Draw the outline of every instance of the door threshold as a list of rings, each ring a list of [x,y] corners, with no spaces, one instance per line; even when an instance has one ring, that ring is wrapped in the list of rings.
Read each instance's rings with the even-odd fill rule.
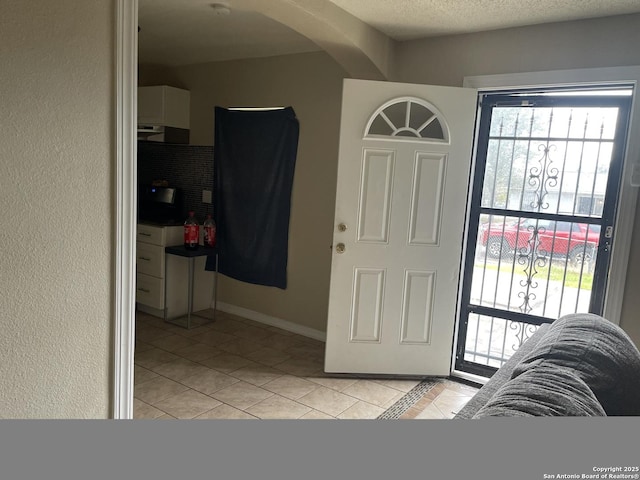
[[[423,380],[433,378],[447,378],[447,375],[427,375],[405,374],[382,374],[360,373],[348,373],[326,372],[326,371],[322,373],[326,376],[337,378],[352,378],[370,380],[378,379],[383,380]]]
[[[452,370],[451,377],[475,384],[481,386],[488,382],[489,378],[478,375],[465,372],[458,370]]]

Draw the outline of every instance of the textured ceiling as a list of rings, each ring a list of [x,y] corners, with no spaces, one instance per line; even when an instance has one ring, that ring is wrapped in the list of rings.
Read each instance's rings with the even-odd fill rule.
[[[634,13],[640,12],[640,0],[401,0],[397,1],[381,0],[331,0],[331,2],[396,40],[406,40],[441,35],[476,32],[511,27]]]
[[[211,6],[214,0],[139,0],[139,62],[173,66],[243,58],[262,57],[321,50],[314,42],[286,26],[257,12],[237,7],[246,2],[239,0],[224,0],[217,2],[230,6],[230,15],[217,15]],[[344,14],[354,16],[395,40],[400,41],[440,35],[466,33],[510,27],[640,12],[640,0],[287,0],[291,3],[316,6],[331,2],[344,10]],[[267,8],[273,0],[261,0]]]

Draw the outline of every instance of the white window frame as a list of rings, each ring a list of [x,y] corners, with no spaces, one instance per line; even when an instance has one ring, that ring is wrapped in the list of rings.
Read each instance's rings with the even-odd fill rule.
[[[395,98],[382,104],[370,117],[365,128],[363,138],[375,140],[384,140],[403,141],[433,143],[450,144],[450,132],[448,123],[441,112],[431,103],[416,97],[405,96]],[[434,120],[440,125],[443,133],[443,138],[426,137],[421,135],[419,131],[416,131],[417,135],[414,137],[408,137],[389,135],[371,134],[370,131],[374,121],[380,116],[389,121],[383,111],[389,107],[398,104],[415,104],[423,107],[432,112]],[[388,123],[390,127],[400,130],[397,126],[392,127],[392,123]],[[405,111],[408,115],[409,110]],[[408,123],[408,117],[405,122]]]
[[[477,89],[479,94],[491,91],[573,86],[588,87],[606,84],[624,84],[633,86],[633,95],[629,131],[633,132],[640,124],[640,103],[637,97],[640,80],[640,66],[567,70],[474,76],[465,77],[462,86]],[[635,215],[638,192],[637,187],[633,186],[631,180],[634,167],[639,168],[640,156],[640,138],[632,133],[628,135],[617,207],[616,228],[612,249],[609,278],[605,299],[603,316],[619,326],[622,308]]]

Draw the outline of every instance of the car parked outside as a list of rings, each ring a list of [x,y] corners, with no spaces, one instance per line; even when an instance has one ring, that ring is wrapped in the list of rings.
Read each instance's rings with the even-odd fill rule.
[[[567,222],[563,221],[539,220],[529,218],[509,223],[486,223],[481,225],[479,231],[479,243],[486,247],[487,256],[491,258],[507,257],[516,254],[526,255],[534,247],[533,242],[534,232],[538,231],[538,241],[537,252],[539,256],[567,257],[573,262],[577,264],[594,259],[600,236],[600,225]]]

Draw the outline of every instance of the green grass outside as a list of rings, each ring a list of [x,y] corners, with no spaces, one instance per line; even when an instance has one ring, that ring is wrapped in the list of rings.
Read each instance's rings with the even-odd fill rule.
[[[578,288],[591,291],[592,287],[593,279],[593,274],[587,271],[586,263],[582,273],[582,279],[580,282],[580,267],[572,266],[570,262],[566,266],[566,277],[565,274],[565,263],[561,262],[560,264],[552,263],[550,276],[549,273],[549,264],[543,267],[537,267],[537,272],[533,278],[538,281],[545,280],[562,282],[564,280],[565,287]],[[525,277],[526,275],[524,271],[526,265],[521,265],[516,262],[515,269],[509,259],[506,264],[504,259],[500,264],[500,272],[511,274],[513,268],[514,276]],[[498,270],[498,263],[487,263],[484,267],[487,270]],[[482,264],[475,264],[476,267],[483,268]]]

